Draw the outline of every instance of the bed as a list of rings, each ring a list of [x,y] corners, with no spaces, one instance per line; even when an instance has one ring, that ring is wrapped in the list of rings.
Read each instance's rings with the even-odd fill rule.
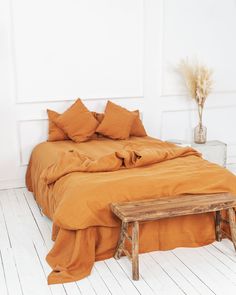
[[[36,146],[32,153],[26,176],[26,181],[28,189],[33,192],[36,201],[42,209],[44,214],[53,221],[52,239],[56,242],[46,258],[52,270],[48,278],[48,284],[69,282],[81,279],[90,274],[92,268],[95,261],[113,257],[119,235],[120,225],[118,220],[113,216],[109,206],[113,202],[118,202],[162,197],[174,195],[180,197],[185,194],[204,194],[226,192],[236,193],[236,177],[226,169],[202,159],[200,154],[189,147],[182,148],[150,137],[131,137],[125,140],[114,140],[102,137],[86,142],[78,143],[68,140],[53,142],[44,142]],[[211,243],[215,240],[214,227],[214,216],[210,214],[205,214],[179,217],[140,224],[140,253],[158,250],[166,250],[178,247],[194,247],[201,246]]]

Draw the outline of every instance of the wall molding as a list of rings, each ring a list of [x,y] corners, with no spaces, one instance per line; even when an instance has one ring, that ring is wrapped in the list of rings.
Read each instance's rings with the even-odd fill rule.
[[[51,102],[36,102],[22,103],[18,104],[18,108],[20,108],[16,111],[19,113],[19,112],[24,113],[16,121],[16,128],[18,147],[18,166],[20,167],[24,167],[28,165],[28,161],[24,160],[25,158],[24,145],[22,141],[22,124],[29,123],[39,122],[44,122],[48,121],[47,115],[46,113],[46,109],[43,104],[46,104],[46,107],[50,108],[50,104],[51,105],[57,102],[49,101]],[[133,105],[132,100],[136,99],[136,105],[137,103],[138,105],[137,100],[141,100],[145,97],[139,95],[138,99],[135,95],[131,97],[116,97],[108,98],[96,99],[93,101],[105,101],[105,103],[108,99],[116,101],[117,100],[123,100],[129,103],[128,100],[131,100],[131,104]],[[40,103],[45,109],[45,112],[42,112],[42,107],[39,108],[39,112],[34,112],[29,115],[27,114],[32,110],[37,110]],[[70,100],[65,100],[62,102],[74,102],[74,100],[68,101]],[[83,101],[90,101],[92,100],[83,99]],[[26,119],[22,116],[26,113]],[[59,101],[56,103],[60,103],[63,101]],[[33,108],[34,105],[37,108]],[[23,108],[26,107],[27,105],[27,108]]]
[[[164,39],[165,41],[166,30],[165,26],[166,6],[166,2],[169,0],[161,0],[162,13],[161,28],[161,39],[160,37],[161,43],[161,54],[160,61],[161,67],[160,65],[161,73],[161,79],[160,83],[161,86],[160,97],[168,97],[185,96],[189,95],[187,91],[186,92],[180,91],[173,92],[166,89],[164,89],[164,83],[163,85],[164,77],[164,62],[166,61],[165,54],[166,50],[165,49],[166,45]],[[213,90],[211,93],[212,95],[217,94],[236,94],[236,89],[226,90],[228,89],[222,89],[220,90]]]
[[[11,27],[10,29],[11,39],[11,50],[12,62],[14,93],[14,100],[16,105],[32,104],[49,103],[68,102],[73,101],[77,98],[71,98],[65,99],[67,98],[57,99],[59,98],[50,99],[36,100],[39,99],[35,97],[30,99],[26,99],[23,97],[19,97],[18,85],[18,71],[17,67],[16,48],[16,43],[15,39],[16,34],[15,29],[14,12],[14,5],[13,0],[9,0],[9,7]],[[131,95],[114,96],[112,95],[108,97],[92,97],[82,98],[83,100],[88,101],[94,101],[112,99],[120,100],[121,99],[138,99],[144,97],[144,45],[145,47],[144,40],[144,0],[139,0],[141,4],[140,5],[141,9],[139,14],[140,22],[140,45],[139,43],[140,49],[139,62],[141,66],[140,71],[140,83],[137,95]]]
[[[197,112],[196,108],[192,107],[191,108],[187,107],[180,106],[179,108],[169,109],[163,109],[161,113],[160,128],[160,138],[163,139],[164,127],[164,115],[168,113],[176,113],[183,112],[188,113],[193,112]],[[229,141],[225,144],[227,144],[227,162],[228,164],[232,164],[236,163],[236,142],[229,142]],[[215,106],[209,106],[204,109],[206,110],[216,110],[229,109],[236,108],[236,104],[232,104],[234,105]],[[191,128],[191,126],[188,127]]]
[[[31,122],[44,122],[49,120],[46,118],[40,118],[38,119],[33,119],[19,120],[16,122],[17,130],[17,137],[18,141],[19,151],[18,160],[19,158],[18,166],[20,167],[24,167],[28,165],[28,164],[29,163],[24,161],[22,141],[20,127],[21,129],[21,124]]]
[[[81,100],[86,101],[99,101],[114,100],[118,100],[137,99],[143,99],[144,97],[144,95],[140,95],[136,96],[135,95],[133,96],[124,96],[120,97],[116,96],[106,97],[95,97],[85,98],[81,98]],[[16,102],[16,105],[35,104],[42,104],[44,103],[49,104],[58,103],[69,102],[73,102],[78,98],[73,99],[67,98],[69,99],[59,99],[51,100],[33,101],[25,100]]]
[[[110,87],[96,87],[92,93],[86,83],[84,88],[80,87],[81,93],[88,94],[88,98],[82,98],[88,108],[102,110],[105,102],[109,99],[131,109],[139,108],[144,111],[144,116],[147,130],[155,136],[163,135],[183,134],[178,130],[178,126],[183,126],[183,121],[188,119],[186,113],[182,122],[171,121],[171,118],[180,118],[181,114],[174,114],[178,112],[196,112],[195,103],[181,98],[188,95],[183,89],[178,90],[179,86],[175,84],[168,84],[169,78],[169,64],[167,58],[171,58],[171,51],[167,52],[167,50],[175,31],[169,30],[169,14],[171,1],[165,0],[150,1],[138,0],[127,3],[123,0],[124,8],[133,8],[131,18],[135,27],[131,23],[129,31],[135,34],[130,43],[131,50],[125,51],[120,56],[128,63],[130,73],[137,74],[129,79],[128,75],[124,75],[125,68],[121,68],[115,77],[124,77],[128,76],[127,80],[121,79],[120,87],[117,80],[104,75],[111,82]],[[42,71],[39,63],[35,62],[34,66],[39,65],[40,72],[36,73],[34,80],[39,78],[34,85],[38,87],[27,88],[27,82],[31,80],[29,75],[35,72],[24,71],[31,68],[30,66],[24,70],[24,63],[27,59],[23,46],[27,46],[28,40],[23,25],[27,26],[27,22],[21,22],[20,17],[24,16],[24,6],[28,5],[26,0],[19,3],[15,0],[6,0],[4,6],[6,11],[1,13],[7,19],[6,30],[8,37],[9,49],[4,55],[10,60],[5,69],[9,69],[9,86],[6,82],[6,105],[11,108],[7,120],[10,132],[6,135],[7,140],[5,140],[2,159],[7,155],[12,161],[11,167],[6,164],[2,169],[0,184],[0,189],[25,186],[24,176],[28,163],[28,157],[33,147],[40,141],[46,140],[46,132],[47,120],[46,107],[62,112],[76,100],[73,95],[77,90],[76,78],[70,83],[65,81],[65,86],[73,85],[71,89],[65,87],[56,88],[55,83],[44,90],[39,86],[42,77],[42,86],[47,86],[50,79],[49,73],[43,81],[43,74],[48,73]],[[208,101],[205,110],[217,110],[210,115],[216,120],[221,111],[224,110],[223,118],[227,120],[227,109],[231,115],[236,108],[234,84],[231,80],[221,87],[226,89],[228,84],[230,90],[213,90],[213,95],[220,95]],[[224,130],[219,130],[219,135],[233,141],[229,143],[228,163],[236,163],[236,136],[230,137],[231,129],[224,136]],[[53,9],[54,1],[50,6],[45,2],[42,7],[39,2],[39,11],[47,6],[49,12]],[[186,122],[190,122],[186,128],[192,128],[194,117],[192,117]],[[131,36],[127,34],[127,39],[121,37],[119,42],[128,41]],[[83,60],[75,59],[75,63],[84,66]],[[42,28],[39,23],[39,31],[46,32],[47,26]],[[87,81],[89,78],[78,75],[78,79]],[[115,30],[120,23],[115,20],[114,25]],[[98,76],[96,73],[93,77],[94,85]],[[170,119],[170,125],[175,128],[172,133],[168,123]],[[58,75],[58,81],[62,80],[64,76]],[[222,62],[218,62],[219,67],[221,71]],[[7,145],[8,140],[12,142],[12,146]],[[106,43],[106,35],[101,34]],[[32,3],[32,16],[35,11]],[[126,30],[117,28],[117,32]],[[77,53],[72,53],[71,60]],[[67,25],[68,30],[73,27]],[[53,70],[56,63],[52,63]],[[4,75],[5,68],[1,68]],[[74,70],[70,76],[74,77]],[[70,37],[68,42],[73,42]],[[32,34],[37,33],[33,29]],[[132,46],[136,46],[135,52]],[[109,64],[105,68],[109,69]],[[26,74],[21,76],[21,72]],[[123,85],[128,85],[126,89]],[[74,69],[73,65],[70,69]]]
[[[162,117],[164,113],[168,113],[185,112],[197,112],[197,108],[191,107],[190,109],[188,106],[184,107],[185,106],[181,106],[178,108],[177,109],[175,105],[173,109],[170,108],[170,109],[163,108],[161,114]],[[231,108],[229,109],[236,108],[236,104],[229,104],[231,105],[217,106],[205,106],[204,109],[205,110],[225,109]],[[161,119],[161,125],[163,124]]]
[[[175,105],[173,109],[171,108],[169,109],[163,108],[162,113],[175,112],[197,112],[197,107],[193,107],[189,108],[188,106],[185,107],[181,106],[178,108],[177,109]],[[233,109],[231,108],[236,108],[236,104],[228,104],[230,105],[218,106],[206,106],[204,107],[204,111],[207,110],[224,109],[229,109],[227,108]]]
[[[165,98],[168,97],[182,97],[189,96],[189,94],[186,90],[186,92],[182,92],[181,94],[181,92],[171,93],[165,92],[167,93],[163,92],[165,93],[162,92],[160,96],[161,97]],[[214,95],[229,94],[236,94],[236,90],[213,90],[210,95]]]

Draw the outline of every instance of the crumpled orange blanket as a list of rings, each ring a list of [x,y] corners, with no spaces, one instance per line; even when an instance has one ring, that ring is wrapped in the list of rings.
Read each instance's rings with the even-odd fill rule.
[[[53,270],[48,279],[48,283],[61,283],[81,279],[89,274],[95,260],[99,260],[111,257],[114,253],[119,234],[119,222],[112,214],[109,206],[111,202],[145,199],[161,196],[192,194],[215,193],[228,191],[236,194],[236,177],[226,169],[203,160],[197,152],[190,148],[181,148],[169,143],[163,142],[149,137],[143,138],[132,137],[128,140],[121,140],[117,141],[103,138],[77,144],[70,141],[56,142],[46,142],[39,145],[33,150],[26,178],[28,188],[34,193],[36,200],[42,208],[44,213],[53,220],[54,229],[53,234],[54,246],[47,256],[47,260]],[[213,214],[196,215],[179,217],[141,224],[140,229],[140,253],[159,249],[163,250],[183,246],[199,246],[211,243],[214,239],[214,221]]]
[[[83,154],[76,150],[70,150],[62,154],[58,161],[44,170],[41,176],[45,180],[48,185],[54,183],[62,177],[69,173],[76,172],[106,172],[115,171],[121,169],[122,167],[127,168],[131,168],[140,167],[157,163],[179,157],[182,157],[190,155],[194,155],[199,156],[200,154],[196,151],[189,147],[182,148],[178,147],[173,147],[164,149],[159,147],[157,148],[149,148],[140,146],[134,147],[132,151],[131,147],[126,147],[123,149],[94,159],[88,156]]]

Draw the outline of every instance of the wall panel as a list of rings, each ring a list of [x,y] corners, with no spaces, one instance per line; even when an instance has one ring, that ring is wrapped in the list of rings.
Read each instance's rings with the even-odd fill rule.
[[[228,144],[228,163],[232,163],[235,162],[236,154],[236,136],[233,132],[233,126],[236,126],[236,106],[229,105],[228,107],[227,105],[223,107],[206,107],[204,114],[203,124],[207,127],[207,136],[208,140],[220,140]],[[162,115],[161,128],[161,138],[165,140],[172,139],[177,139],[189,141],[193,141],[193,130],[197,123],[197,112],[195,107],[189,109],[167,110],[163,111]]]
[[[236,31],[236,2],[232,0],[225,1],[217,0],[98,0],[49,0],[1,0],[0,5],[0,81],[0,121],[1,129],[0,178],[0,189],[24,185],[24,178],[30,153],[35,145],[47,139],[47,107],[62,113],[78,97],[82,98],[89,109],[103,112],[106,101],[110,99],[132,110],[141,109],[145,126],[150,135],[162,139],[175,138],[190,140],[192,136],[192,129],[197,124],[196,107],[188,97],[182,81],[175,70],[180,58],[196,56],[214,69],[214,94],[209,97],[204,115],[204,122],[208,129],[208,138],[225,141],[228,145],[228,164],[236,163],[236,136],[234,130],[236,114],[235,89],[236,65],[235,57],[236,47],[235,37]]]
[[[86,98],[123,97],[134,97],[143,95],[143,17],[142,0],[85,0],[72,0],[68,1],[64,0],[20,0],[12,0],[13,43],[14,47],[16,92],[17,103],[28,102],[48,101],[73,99],[79,95]]]
[[[82,98],[87,106],[92,110],[103,111],[107,99],[111,99],[115,102],[132,109],[142,108],[143,98],[143,50],[144,46],[143,35],[144,30],[143,15],[143,0],[85,0],[73,0],[69,1],[63,0],[40,1],[36,0],[2,0],[0,4],[0,36],[1,40],[0,57],[1,64],[0,73],[1,80],[0,91],[1,114],[0,123],[5,125],[1,147],[0,189],[6,187],[24,185],[24,176],[30,154],[34,146],[47,139],[47,118],[46,109],[50,108],[62,113],[78,97]]]
[[[234,56],[236,49],[236,42],[232,41],[236,32],[236,20],[235,16],[236,8],[236,4],[235,0],[219,1],[221,0],[182,0],[178,1],[168,0],[163,0],[163,35],[162,50],[163,54],[162,59],[162,95],[180,95],[186,93],[185,85],[182,82],[177,70],[178,62],[183,58],[194,58],[210,66],[214,72],[214,91],[222,93],[222,96],[226,92],[232,92],[236,94],[235,75],[236,77],[236,60]]]
[[[47,127],[48,123],[46,119],[42,119],[40,120],[36,120],[18,121],[19,143],[20,162],[20,166],[26,166],[28,163],[31,152],[34,146],[39,143],[43,141],[47,138]]]

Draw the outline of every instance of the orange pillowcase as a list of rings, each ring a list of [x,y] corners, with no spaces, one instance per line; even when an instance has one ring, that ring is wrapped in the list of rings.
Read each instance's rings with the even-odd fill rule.
[[[135,110],[137,111],[133,111],[133,112],[138,114],[138,116],[134,121],[131,128],[130,135],[130,136],[134,136],[141,137],[147,136],[147,134],[142,122],[140,118],[140,115],[139,110]],[[104,118],[104,114],[102,113],[100,113],[92,112],[94,116],[97,120],[100,124]]]
[[[115,104],[108,100],[105,111],[104,118],[101,123],[98,127],[96,131],[97,132],[105,136],[109,137],[113,139],[125,139],[129,138],[130,133],[134,120],[138,117],[138,113],[131,112],[120,106]]]
[[[95,118],[100,124],[104,118],[104,114],[103,113],[91,112]]]
[[[55,121],[59,118],[60,114],[52,110],[47,110],[49,122],[48,137],[48,141],[59,141],[66,140],[70,139],[63,130],[56,125]],[[138,110],[131,112],[137,115],[132,124],[129,136],[135,136],[140,137],[147,136],[145,129],[139,116],[139,112]],[[96,120],[100,123],[102,122],[104,118],[104,114],[103,113],[91,112],[91,113]],[[110,102],[109,102],[122,110],[122,109],[128,112],[129,113],[127,114],[132,113],[127,110],[121,107]],[[96,138],[97,134],[93,134],[90,139],[92,139]]]
[[[138,114],[137,118],[135,119],[131,128],[130,135],[130,136],[134,136],[141,137],[147,136],[147,134],[142,122],[140,118],[140,115],[138,110],[135,110],[137,111],[133,111]]]
[[[88,140],[94,134],[99,123],[94,117],[91,112],[87,109],[80,99],[77,99],[75,103],[55,120],[56,125],[60,128],[67,134],[69,138],[76,142],[82,142]]]
[[[52,110],[49,110],[48,108],[47,112],[49,121],[48,136],[48,141],[58,141],[70,139],[68,137],[54,122],[60,115],[60,114]]]

